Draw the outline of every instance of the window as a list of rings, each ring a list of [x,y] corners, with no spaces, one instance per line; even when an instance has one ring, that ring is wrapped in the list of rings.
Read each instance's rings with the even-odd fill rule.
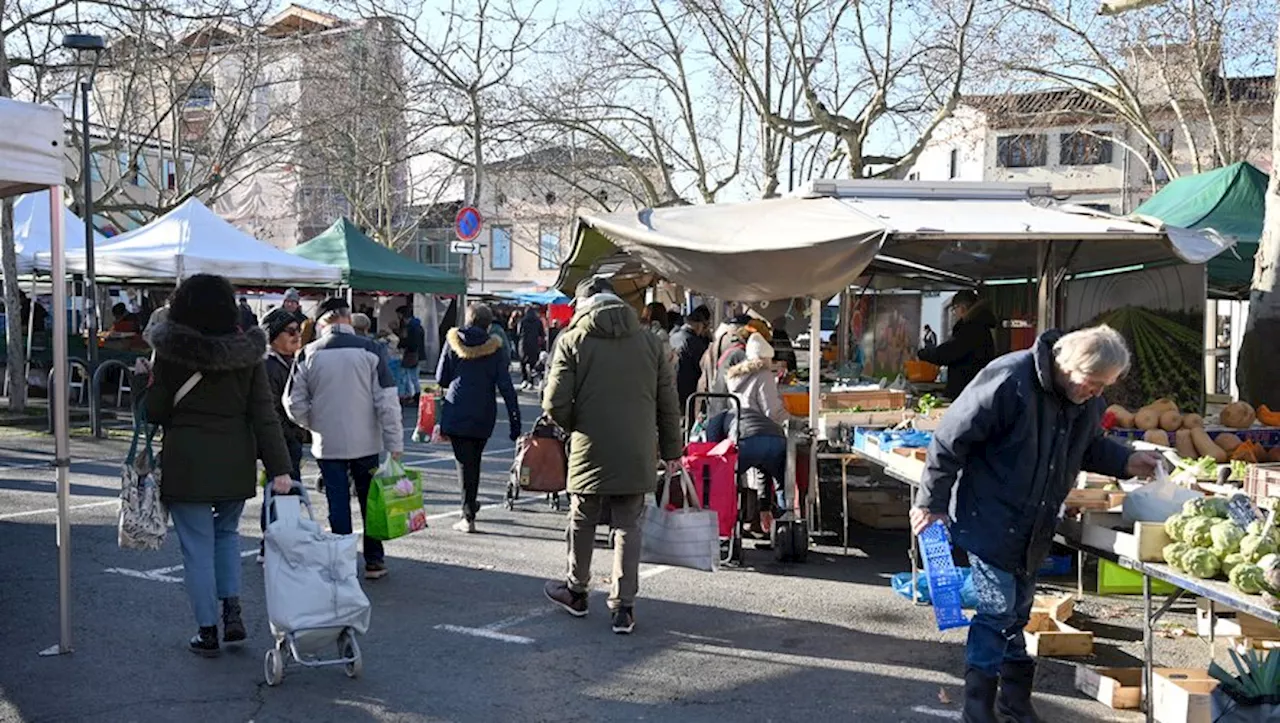
[[[954,148],[950,150],[949,159],[949,179],[957,179],[959,176],[959,150]]]
[[[187,90],[184,105],[186,109],[208,108],[213,104],[214,96],[214,87],[211,83],[204,81],[194,81]]]
[[[506,204],[507,200],[506,194],[502,192],[498,192],[495,198],[496,204],[500,206]]]
[[[165,190],[177,190],[177,173],[176,162],[172,160],[165,160],[163,163],[163,181]]]
[[[1088,165],[1102,165],[1111,163],[1113,143],[1105,133],[1081,132],[1060,134],[1060,164],[1069,166]]]
[[[1148,148],[1146,155],[1153,179],[1157,183],[1164,183],[1170,180],[1169,171],[1160,161],[1159,156],[1154,149]],[[1174,134],[1172,130],[1158,131],[1156,135],[1160,147],[1172,157]]]
[[[540,231],[539,250],[539,269],[544,270],[558,269],[560,262],[560,233],[558,229],[551,227],[542,227]]]
[[[607,203],[609,199],[609,194],[607,189],[601,188],[596,191],[595,197],[597,201],[603,205]]]
[[[554,191],[548,191],[545,195],[545,202],[549,205],[555,203],[557,197]]]
[[[98,153],[91,156],[90,171],[90,178],[93,183],[103,183],[102,168],[103,163]]]
[[[507,270],[512,268],[511,254],[512,250],[512,240],[510,227],[504,226],[493,226],[491,230],[491,253],[490,260],[491,268],[497,270]]]
[[[1002,136],[997,139],[997,166],[1011,168],[1021,168],[1047,165],[1047,149],[1046,136],[1035,134],[1033,135],[1020,135]]]
[[[919,172],[911,172],[908,176],[907,180],[912,181],[920,181],[920,176]]]
[[[134,165],[130,152],[124,151],[120,151],[118,155],[119,176],[122,183],[127,183],[133,185],[139,185],[139,176],[136,165]]]

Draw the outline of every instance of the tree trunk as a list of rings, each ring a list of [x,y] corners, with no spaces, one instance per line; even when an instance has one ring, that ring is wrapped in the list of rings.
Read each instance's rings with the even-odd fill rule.
[[[17,264],[13,222],[13,203],[11,199],[6,199],[0,214],[0,267],[3,273],[3,296],[6,313],[6,329],[7,349],[5,374],[8,382],[9,395],[8,400],[10,410],[18,412],[25,410],[27,398],[26,369],[26,353],[23,329],[28,320],[22,318],[17,275]],[[0,32],[0,97],[11,97],[8,56],[4,49],[5,35]],[[56,209],[58,200],[53,200],[50,205]],[[37,303],[33,297],[30,303]]]
[[[1271,409],[1280,409],[1280,384],[1276,383],[1275,375],[1280,366],[1280,292],[1277,288],[1277,274],[1280,263],[1280,177],[1273,173],[1266,193],[1264,229],[1256,256],[1247,323],[1237,364],[1236,376],[1241,398],[1255,405],[1266,403]],[[1273,108],[1272,148],[1273,167],[1280,168],[1280,103]],[[1280,57],[1280,34],[1277,38],[1277,52]],[[1280,68],[1277,77],[1280,83]]]

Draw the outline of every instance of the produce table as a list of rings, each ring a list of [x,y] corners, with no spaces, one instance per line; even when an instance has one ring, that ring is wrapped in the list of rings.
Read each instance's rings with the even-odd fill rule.
[[[1199,579],[1186,575],[1163,563],[1143,562],[1085,545],[1058,535],[1059,542],[1080,552],[1113,562],[1126,569],[1137,572],[1143,576],[1143,633],[1144,651],[1143,669],[1144,691],[1151,691],[1153,683],[1153,654],[1155,625],[1184,594],[1189,593],[1200,596],[1214,604],[1219,604],[1236,611],[1248,614],[1273,624],[1280,624],[1280,614],[1265,604],[1262,597],[1242,594],[1231,588],[1225,581]],[[1159,608],[1153,609],[1152,579],[1163,581],[1175,587],[1175,591],[1166,598]],[[1154,722],[1154,715],[1149,699],[1145,706],[1147,723]]]

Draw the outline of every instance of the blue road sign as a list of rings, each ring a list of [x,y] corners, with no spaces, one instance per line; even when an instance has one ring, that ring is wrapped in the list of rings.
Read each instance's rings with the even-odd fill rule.
[[[466,241],[470,241],[475,239],[479,236],[482,225],[482,219],[478,210],[470,205],[461,209],[458,213],[455,222],[455,231],[459,240]]]

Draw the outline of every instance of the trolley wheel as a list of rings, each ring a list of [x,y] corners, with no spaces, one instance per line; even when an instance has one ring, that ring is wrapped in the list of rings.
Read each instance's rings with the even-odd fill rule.
[[[551,493],[551,505],[552,509],[558,512],[563,510],[561,497],[559,492]]]
[[[514,510],[514,502],[518,494],[518,489],[514,488],[513,484],[509,482],[506,487],[504,502],[505,508],[508,510]]]
[[[743,537],[739,534],[733,537],[730,543],[730,555],[729,562],[733,564],[741,564],[743,561]]]
[[[284,675],[284,657],[281,651],[275,647],[266,652],[264,660],[264,673],[265,681],[268,686],[277,686],[282,682]]]
[[[362,674],[363,668],[362,656],[357,643],[353,635],[348,631],[343,633],[340,639],[339,644],[340,655],[350,661],[344,665],[344,670],[347,676],[351,678],[357,678]]]
[[[421,443],[424,437],[421,430],[415,429],[411,436],[411,440],[415,443]]]

